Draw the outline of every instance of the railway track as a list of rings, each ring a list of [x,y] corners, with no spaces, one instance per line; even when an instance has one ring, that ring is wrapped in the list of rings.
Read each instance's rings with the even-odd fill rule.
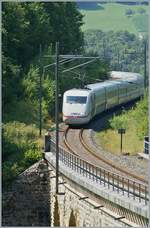
[[[117,173],[122,176],[132,178],[132,180],[140,182],[141,184],[148,185],[148,181],[147,181],[142,177],[135,174],[130,171],[129,171],[117,166],[116,164],[111,161],[105,159],[101,156],[97,154],[94,150],[91,149],[85,140],[83,136],[84,129],[71,129],[68,126],[64,132],[63,140],[64,138],[64,143],[68,150],[75,155],[82,158],[83,159],[87,162],[91,163],[91,165],[105,169],[109,170],[111,172]],[[76,138],[78,137],[79,141],[78,140],[78,145],[74,145],[74,139]],[[70,134],[73,133],[73,134],[71,137]]]
[[[144,183],[148,184],[148,180],[147,182],[143,177],[138,176],[133,173],[122,168],[121,168],[112,162],[108,160],[105,159],[99,155],[93,150],[91,149],[84,139],[83,134],[84,129],[81,129],[80,134],[80,141],[82,144],[87,150],[88,151],[97,159],[102,161],[111,167],[115,169],[117,170],[115,171],[120,171],[120,172],[125,174],[129,176],[130,177],[135,178],[135,179]]]
[[[100,170],[100,177],[99,181],[105,183],[114,188],[120,189],[123,191],[133,194],[135,198],[136,196],[139,197],[139,193],[142,200],[143,198],[146,202],[148,198],[147,197],[148,192],[147,191],[148,182],[145,179],[134,174],[129,171],[119,167],[115,164],[114,163],[107,160],[98,155],[95,151],[93,151],[85,141],[83,135],[83,133],[84,129],[70,129],[68,126],[64,132],[63,138],[65,146],[66,146],[68,151],[75,156],[77,160],[81,158],[83,161],[83,170],[85,170],[84,165],[84,160],[87,164],[86,165],[86,169],[93,170],[91,171],[97,175],[98,170]],[[75,133],[78,132],[79,142],[78,140],[78,145],[80,144],[82,145],[82,149],[74,145],[74,149],[73,146],[73,139],[75,139],[75,135],[74,134],[73,138],[70,143],[68,139],[71,131]],[[93,176],[93,180],[95,180],[95,174]],[[90,178],[90,173],[89,176]]]
[[[129,171],[119,167],[114,163],[107,160],[100,156],[96,154],[96,152],[91,149],[83,137],[83,133],[85,129],[64,127],[66,128],[58,134],[60,134],[60,160],[65,164],[70,167],[74,170],[92,180],[97,183],[103,184],[104,186],[108,186],[108,190],[110,187],[113,191],[122,192],[122,194],[132,198],[144,203],[146,205],[148,201],[148,183],[145,179],[134,174]],[[55,138],[54,138],[51,145],[52,147],[52,151],[55,151],[56,146],[55,145]]]

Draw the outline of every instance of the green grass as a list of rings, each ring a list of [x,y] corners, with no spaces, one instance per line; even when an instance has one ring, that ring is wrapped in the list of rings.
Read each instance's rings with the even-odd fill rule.
[[[96,10],[80,10],[80,11],[84,16],[83,20],[85,24],[82,26],[83,31],[90,29],[94,29],[97,30],[97,29],[105,31],[114,30],[112,31],[126,30],[137,35],[142,26],[144,31],[148,31],[148,15],[147,17],[148,12],[148,8],[147,6],[133,5],[125,5],[113,3],[111,4],[104,4],[104,9]],[[133,16],[129,17],[126,16],[125,13],[127,9],[131,9],[136,12]],[[146,14],[142,15],[138,13],[138,8],[142,8],[146,10]]]
[[[117,130],[108,129],[99,133],[97,133],[96,138],[97,142],[98,140],[102,146],[105,150],[109,151],[114,154],[120,155],[120,135],[119,135]],[[133,123],[131,121],[130,126],[131,127],[127,130],[126,131],[125,135],[123,135],[123,153],[129,153],[132,155],[134,155],[140,152],[143,152],[143,141],[140,141],[136,134],[136,130]]]
[[[118,129],[121,128],[125,128],[126,132],[123,136],[123,153],[129,153],[132,155],[143,152],[144,148],[144,136],[148,135],[148,97],[146,93],[145,94],[144,99],[141,100],[136,103],[136,106],[129,110],[123,110],[121,114],[117,115],[114,115],[109,121],[108,128],[96,133],[95,138],[98,144],[101,144],[104,149],[118,155],[120,154],[120,139],[121,137],[119,133],[118,135]]]

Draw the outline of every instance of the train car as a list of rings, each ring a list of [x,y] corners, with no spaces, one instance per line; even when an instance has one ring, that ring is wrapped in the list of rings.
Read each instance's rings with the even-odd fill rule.
[[[123,72],[111,71],[111,79],[104,82],[86,85],[84,89],[72,89],[65,92],[63,98],[63,120],[66,124],[73,125],[78,125],[87,123],[96,115],[106,110],[114,107],[121,104],[126,103],[139,97],[144,95],[144,77],[139,74],[128,72]]]

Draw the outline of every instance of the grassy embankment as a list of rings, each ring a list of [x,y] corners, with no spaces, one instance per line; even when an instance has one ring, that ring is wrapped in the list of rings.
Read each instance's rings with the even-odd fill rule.
[[[128,111],[123,111],[122,115],[114,116],[109,122],[110,124],[108,129],[100,132],[96,134],[96,141],[100,143],[104,149],[113,153],[116,154],[120,155],[120,134],[118,134],[118,129],[121,128],[125,128],[127,132],[123,136],[123,153],[129,153],[133,155],[134,155],[140,152],[143,152],[143,142],[144,136],[148,134],[148,100],[146,96],[145,99],[141,101],[137,102],[137,104],[135,107]]]
[[[100,6],[95,9],[90,9],[92,10],[86,9],[81,9],[80,12],[84,15],[85,15],[83,19],[84,23],[83,27],[82,25],[83,31],[90,29],[100,30],[107,31],[112,30],[115,32],[121,30],[127,30],[127,31],[132,33],[137,34],[140,32],[148,32],[148,6],[140,5],[127,5],[112,3],[108,3],[106,4],[100,4]],[[135,13],[129,17],[126,14],[126,10],[127,10],[130,9]],[[140,7],[141,8],[145,9],[145,13],[141,14],[139,12]]]

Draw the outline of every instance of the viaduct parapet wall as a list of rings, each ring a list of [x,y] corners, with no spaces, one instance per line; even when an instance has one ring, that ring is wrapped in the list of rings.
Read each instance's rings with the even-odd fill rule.
[[[51,226],[50,219],[50,213],[51,208],[50,195],[51,187],[50,183],[48,167],[46,163],[42,160],[32,166],[21,174],[13,184],[11,189],[9,191],[3,193],[2,198],[2,226]]]

